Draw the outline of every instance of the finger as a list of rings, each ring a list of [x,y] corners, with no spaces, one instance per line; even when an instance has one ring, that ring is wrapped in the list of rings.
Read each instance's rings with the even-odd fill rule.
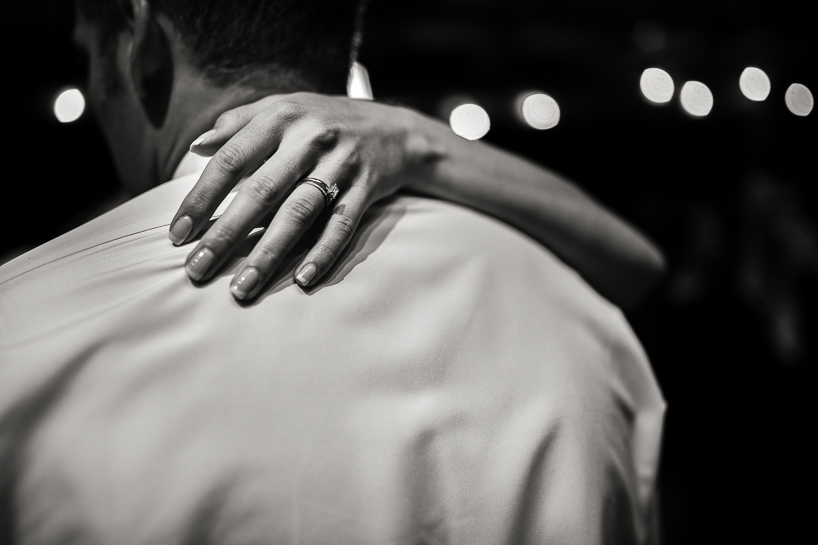
[[[193,280],[202,281],[210,277],[227,259],[235,248],[259,222],[263,217],[275,209],[284,199],[292,186],[302,177],[303,173],[310,171],[314,165],[314,155],[304,148],[298,137],[286,140],[275,156],[268,161],[246,180],[231,203],[222,215],[204,235],[193,252],[189,256],[186,268],[188,274]]]
[[[230,290],[236,298],[241,300],[253,298],[274,274],[287,254],[325,208],[326,204],[324,194],[318,189],[308,184],[300,184],[282,205],[264,235],[246,260],[246,264],[242,271],[234,277]]]
[[[302,287],[306,287],[315,283],[326,274],[339,259],[343,251],[352,239],[367,207],[367,198],[365,190],[358,186],[352,186],[333,208],[333,212],[324,230],[315,245],[309,252],[295,276],[295,281]]]
[[[192,238],[205,226],[218,206],[237,183],[249,172],[260,166],[267,158],[276,153],[285,134],[291,126],[303,117],[305,110],[299,106],[281,101],[254,118],[222,147],[209,162],[197,183],[184,199],[171,224],[169,237],[174,244],[179,245]]]
[[[218,117],[212,129],[206,132],[194,140],[189,150],[201,156],[209,157],[213,155],[231,138],[243,128],[257,115],[273,104],[283,99],[287,95],[272,95],[252,103],[234,108],[223,113]]]

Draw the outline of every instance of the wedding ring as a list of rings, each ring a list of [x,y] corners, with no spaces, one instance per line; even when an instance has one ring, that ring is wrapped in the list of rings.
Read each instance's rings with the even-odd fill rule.
[[[336,184],[329,186],[321,180],[313,177],[305,177],[297,184],[300,185],[306,183],[320,190],[324,196],[326,202],[326,206],[329,206],[335,199],[340,191]]]

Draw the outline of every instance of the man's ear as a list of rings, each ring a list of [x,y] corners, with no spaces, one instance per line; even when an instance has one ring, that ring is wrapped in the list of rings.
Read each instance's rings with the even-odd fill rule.
[[[133,35],[129,59],[131,79],[138,97],[149,120],[154,127],[161,127],[164,123],[168,108],[173,82],[173,60],[169,41],[165,31],[155,18],[151,4],[148,0],[125,0],[130,2],[132,9]]]

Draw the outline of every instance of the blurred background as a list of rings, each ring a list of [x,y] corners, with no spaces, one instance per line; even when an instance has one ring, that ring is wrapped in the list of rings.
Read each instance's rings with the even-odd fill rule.
[[[784,101],[793,82],[818,93],[814,2],[673,1],[371,0],[359,59],[368,71],[376,99],[406,105],[447,121],[455,105],[478,104],[491,122],[485,140],[528,157],[567,176],[653,238],[665,250],[670,270],[646,304],[627,316],[647,350],[669,404],[660,481],[665,543],[744,541],[794,542],[815,534],[816,446],[808,446],[816,431],[814,391],[818,356],[818,196],[816,170],[818,112],[795,116]],[[66,0],[40,0],[18,4],[21,16],[6,19],[7,36],[23,36],[7,46],[12,83],[6,85],[12,164],[6,175],[0,255],[11,256],[39,244],[92,217],[100,202],[117,194],[114,170],[89,111],[67,124],[55,118],[55,99],[65,88],[83,86],[84,62],[71,46],[72,3]],[[713,98],[709,114],[696,116],[684,112],[679,96],[686,81],[703,82]],[[767,100],[752,101],[740,90],[739,77],[748,66],[762,69],[770,82]],[[535,91],[552,98],[534,121],[553,126],[544,131],[532,128],[520,113],[521,100]],[[667,74],[646,88],[660,99],[671,77],[675,91],[668,103],[651,102],[639,85],[647,68],[660,68]],[[700,91],[692,101],[700,114],[708,109],[707,91]],[[764,95],[764,78],[757,74],[748,89]]]

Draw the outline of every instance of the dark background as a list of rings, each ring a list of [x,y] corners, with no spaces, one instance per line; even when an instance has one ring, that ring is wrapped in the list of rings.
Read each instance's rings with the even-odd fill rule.
[[[666,252],[670,270],[647,302],[628,316],[650,356],[669,405],[660,482],[666,543],[796,541],[815,533],[816,448],[808,446],[815,433],[815,373],[818,350],[818,242],[815,162],[817,111],[805,118],[793,116],[784,105],[784,91],[794,81],[818,93],[816,18],[808,1],[758,4],[736,1],[607,2],[602,0],[536,2],[520,0],[371,1],[360,60],[368,68],[376,98],[411,106],[434,116],[446,115],[444,104],[449,96],[470,95],[488,111],[493,125],[485,139],[562,172],[652,237]],[[44,0],[19,4],[20,15],[3,19],[9,54],[5,79],[7,151],[1,255],[15,252],[61,234],[116,190],[115,175],[103,143],[88,111],[77,123],[59,124],[53,116],[53,100],[63,87],[83,84],[83,64],[68,42],[74,13],[68,0]],[[557,128],[539,132],[522,125],[512,113],[516,94],[535,88],[555,97],[563,115]],[[677,92],[672,103],[659,107],[644,100],[638,88],[642,70],[660,66],[673,76]],[[686,80],[704,81],[714,93],[715,105],[709,117],[697,120],[682,112],[677,93]],[[768,100],[757,104],[741,96],[737,79],[747,65],[762,68],[773,82]]]

